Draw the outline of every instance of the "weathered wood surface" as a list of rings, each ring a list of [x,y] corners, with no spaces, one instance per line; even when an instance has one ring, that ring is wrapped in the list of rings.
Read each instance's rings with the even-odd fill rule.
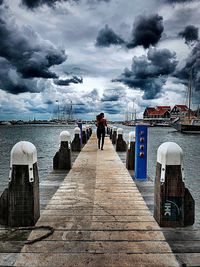
[[[184,266],[190,267],[194,266],[195,267],[200,266],[200,229],[195,226],[175,228],[160,228],[163,233],[173,252],[179,261]],[[148,179],[150,180],[145,182],[135,181],[135,182],[141,194],[151,213],[153,215],[154,207],[154,184],[153,180]],[[126,163],[126,154],[121,152],[122,153],[118,153],[121,159],[124,164]],[[129,171],[133,177],[134,174],[133,171]]]
[[[49,225],[55,228],[54,234],[47,239],[31,245],[25,245],[20,254],[12,261],[15,261],[15,266],[84,266],[107,267],[116,266],[120,267],[129,266],[179,266],[159,226],[155,221],[127,170],[114,150],[110,140],[106,138],[105,147],[103,151],[97,149],[96,138],[93,136],[78,157],[69,173],[51,200],[47,205],[40,218],[37,225]],[[42,231],[33,231],[29,237],[30,239],[41,236]],[[0,257],[0,266],[4,259]],[[12,259],[7,255],[7,262]]]
[[[18,254],[21,250],[30,233],[30,230],[17,231],[13,232],[11,228],[6,228],[2,225],[0,225],[0,266],[13,266],[15,261]],[[40,179],[40,208],[42,212],[49,201],[55,193],[66,176],[69,171],[63,170],[57,170],[49,173],[44,179]],[[80,152],[72,152],[72,164],[75,161],[79,153]],[[7,184],[0,184],[0,194],[2,193]]]

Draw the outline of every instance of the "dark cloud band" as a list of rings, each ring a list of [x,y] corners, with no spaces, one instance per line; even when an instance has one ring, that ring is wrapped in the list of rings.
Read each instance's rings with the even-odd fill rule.
[[[83,79],[76,76],[71,77],[73,78],[67,79],[63,79],[65,80],[59,79],[55,79],[54,82],[56,85],[63,86],[68,86],[72,83],[76,84],[81,83],[83,83]]]
[[[57,2],[65,2],[78,3],[82,0],[21,0],[23,5],[30,9],[35,9],[41,6],[46,5],[50,7],[54,7],[55,6]],[[97,3],[100,2],[110,2],[110,0],[88,0],[88,3],[91,4]],[[1,1],[3,0],[0,0]]]

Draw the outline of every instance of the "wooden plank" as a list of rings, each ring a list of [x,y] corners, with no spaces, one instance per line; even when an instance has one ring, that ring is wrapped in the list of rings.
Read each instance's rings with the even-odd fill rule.
[[[45,225],[53,226],[55,230],[54,234],[47,239],[29,246],[24,246],[14,265],[17,266],[86,266],[121,266],[143,266],[179,266],[177,261],[164,237],[160,228],[149,211],[134,182],[116,153],[110,141],[106,139],[104,152],[96,149],[96,138],[93,136],[78,157],[69,173],[47,206],[37,224],[38,226]],[[33,231],[30,236],[30,239],[41,235],[43,231]]]

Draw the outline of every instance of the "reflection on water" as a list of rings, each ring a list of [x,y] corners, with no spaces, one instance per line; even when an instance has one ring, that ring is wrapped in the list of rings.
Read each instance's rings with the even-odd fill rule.
[[[0,183],[1,181],[0,190],[1,192],[8,182],[9,162],[10,152],[15,143],[22,141],[30,141],[37,147],[40,180],[42,181],[47,174],[52,170],[53,157],[59,146],[59,135],[61,131],[68,130],[73,135],[74,126],[31,125],[20,125],[18,126],[1,126],[0,129]],[[185,181],[192,194],[195,199],[196,207],[196,225],[200,226],[200,197],[199,199],[200,191],[200,166],[199,162],[200,148],[200,135],[191,135],[178,133],[172,128],[165,128],[153,127],[149,128],[148,141],[148,175],[153,178],[155,177],[156,163],[156,155],[158,147],[164,142],[170,141],[175,142],[180,145],[184,152],[184,164],[186,181]],[[131,127],[127,127],[123,126],[124,130],[124,138],[128,141],[128,133],[135,128]]]

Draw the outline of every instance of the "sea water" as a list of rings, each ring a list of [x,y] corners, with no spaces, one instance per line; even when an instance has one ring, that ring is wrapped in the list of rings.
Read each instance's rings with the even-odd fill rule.
[[[55,125],[18,125],[14,126],[1,126],[0,129],[0,195],[6,186],[7,186],[9,173],[10,151],[15,144],[20,141],[28,141],[33,143],[37,147],[39,174],[40,180],[41,182],[49,172],[52,171],[53,165],[53,158],[56,152],[59,148],[59,136],[61,131],[66,130],[70,132],[73,138],[74,125],[63,125],[59,126]],[[184,156],[185,182],[195,200],[196,217],[195,220],[195,227],[200,228],[200,135],[186,134],[180,133],[169,127],[150,127],[148,131],[148,174],[153,180],[155,176],[157,151],[158,147],[164,142],[176,142],[183,150]],[[124,129],[124,139],[128,141],[128,133],[134,129],[134,127],[123,126],[119,125]]]

